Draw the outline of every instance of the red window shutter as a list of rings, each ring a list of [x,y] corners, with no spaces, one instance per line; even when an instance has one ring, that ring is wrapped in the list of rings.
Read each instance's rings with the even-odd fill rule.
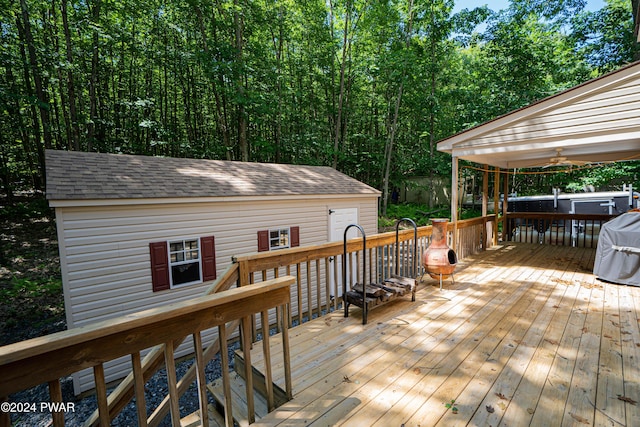
[[[269,251],[270,250],[269,237],[269,231],[267,230],[262,230],[257,232],[258,238],[258,251],[260,252],[265,251]]]
[[[213,236],[208,237],[202,237],[200,241],[201,249],[202,277],[203,281],[215,280],[217,276],[216,272],[215,249],[215,241]]]
[[[294,227],[290,227],[290,247],[296,247],[300,245],[299,234],[299,228],[300,227],[296,226]]]
[[[155,292],[170,289],[168,254],[167,242],[153,242],[149,244],[150,248],[151,270],[153,291]]]

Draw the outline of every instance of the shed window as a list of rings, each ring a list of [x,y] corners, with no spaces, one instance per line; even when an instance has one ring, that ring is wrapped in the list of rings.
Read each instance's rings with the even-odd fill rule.
[[[270,250],[286,248],[290,247],[289,240],[289,228],[282,228],[280,229],[275,229],[269,230],[269,244]]]
[[[295,226],[296,227],[284,227],[258,231],[258,251],[267,251],[299,246],[299,227]]]
[[[174,240],[150,243],[151,263],[153,290],[158,291],[216,279],[215,250],[214,236],[208,237]]]
[[[200,256],[200,249],[198,239],[187,240],[169,241],[169,254],[171,277],[171,286],[177,286],[200,282],[201,281]]]

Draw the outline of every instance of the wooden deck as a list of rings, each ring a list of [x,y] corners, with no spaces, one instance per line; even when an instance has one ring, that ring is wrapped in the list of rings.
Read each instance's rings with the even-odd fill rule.
[[[455,274],[455,286],[447,280],[441,292],[436,281],[428,278],[418,291],[416,301],[401,300],[369,312],[369,323],[363,326],[358,308],[352,307],[350,317],[344,319],[342,310],[291,329],[290,334],[294,399],[256,422],[256,426],[294,425],[335,426],[524,426],[583,425],[640,426],[640,316],[640,288],[600,282],[591,274],[595,250],[589,249],[519,244],[504,244],[460,262]],[[276,367],[273,378],[282,378],[281,353],[271,353]],[[256,351],[251,360],[259,367],[261,352]],[[278,336],[273,336],[272,347],[278,349]]]

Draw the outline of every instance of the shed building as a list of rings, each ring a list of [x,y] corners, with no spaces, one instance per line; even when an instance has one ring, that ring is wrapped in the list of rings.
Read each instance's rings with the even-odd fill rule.
[[[289,165],[46,150],[47,198],[51,207],[55,208],[67,325],[71,328],[202,295],[213,280],[229,266],[234,255],[342,240],[345,227],[350,223],[358,223],[369,233],[376,234],[379,191],[329,167]],[[121,360],[104,367],[108,382],[117,379],[130,372],[128,360]],[[74,389],[79,393],[93,388],[91,375],[81,373],[74,376]],[[187,354],[188,347],[178,351]]]

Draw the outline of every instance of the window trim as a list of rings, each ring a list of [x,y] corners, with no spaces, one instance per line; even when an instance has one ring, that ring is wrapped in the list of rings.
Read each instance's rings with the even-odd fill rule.
[[[195,237],[188,237],[190,238],[175,239],[167,240],[167,246],[168,266],[169,272],[170,288],[174,289],[201,283],[203,282],[202,261],[201,238]],[[197,262],[198,268],[198,279],[193,281],[176,284],[174,284],[173,267],[181,265],[193,264]],[[193,249],[186,249],[185,243],[189,241],[195,241],[197,245],[198,256],[197,259],[193,259],[187,260],[186,258],[187,252],[193,251]],[[171,262],[171,256],[174,253],[179,253],[181,252],[185,255],[185,259],[183,261]],[[171,244],[182,242],[183,248],[181,251],[171,251]]]
[[[269,251],[277,250],[286,249],[291,247],[291,227],[280,227],[276,228],[272,228],[268,230],[269,236]],[[285,237],[287,244],[285,245],[280,245],[279,242],[283,240],[283,232],[286,231],[286,237]],[[271,237],[274,232],[278,233],[276,237]],[[272,245],[277,242],[277,246]]]

